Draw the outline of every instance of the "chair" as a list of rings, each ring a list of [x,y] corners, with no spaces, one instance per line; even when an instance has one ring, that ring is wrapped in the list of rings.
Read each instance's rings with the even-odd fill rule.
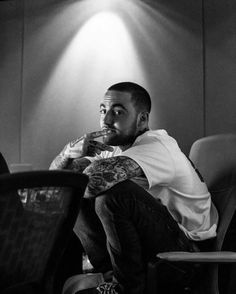
[[[156,260],[148,264],[148,294],[158,293],[158,270],[161,270],[161,265],[166,264],[171,268],[177,268],[176,272],[179,273],[178,268],[181,265],[195,265],[197,272],[191,283],[187,282],[183,287],[191,293],[219,294],[219,268],[226,264],[231,264],[236,262],[236,252],[229,251],[222,251],[225,238],[236,209],[236,134],[220,134],[203,138],[198,140],[192,145],[189,156],[202,175],[211,193],[213,201],[219,213],[219,223],[217,231],[217,237],[205,243],[207,245],[204,252],[197,252],[193,253],[185,252],[165,252],[157,254]],[[236,251],[236,241],[232,247]],[[224,290],[224,294],[228,293],[233,294],[232,289],[229,293]]]
[[[46,294],[59,294],[54,290],[56,287],[55,275],[59,263],[65,249],[73,233],[73,228],[78,212],[80,200],[86,187],[88,180],[88,176],[70,171],[36,171],[7,174],[0,175],[0,282],[0,293],[29,294],[43,293]]]
[[[9,173],[10,172],[6,161],[1,152],[0,153],[0,174],[7,173]]]

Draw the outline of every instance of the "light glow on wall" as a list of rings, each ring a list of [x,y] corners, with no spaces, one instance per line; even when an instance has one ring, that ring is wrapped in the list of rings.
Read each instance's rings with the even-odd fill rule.
[[[44,97],[50,97],[50,102],[63,103],[65,108],[70,108],[72,103],[76,108],[76,101],[79,102],[80,106],[89,104],[94,105],[98,103],[96,99],[100,99],[107,87],[114,83],[119,81],[130,80],[145,84],[145,80],[142,68],[132,40],[122,19],[113,11],[105,10],[97,13],[89,19],[79,28],[77,33],[65,49],[52,72],[42,95]],[[99,93],[99,98],[96,93]]]

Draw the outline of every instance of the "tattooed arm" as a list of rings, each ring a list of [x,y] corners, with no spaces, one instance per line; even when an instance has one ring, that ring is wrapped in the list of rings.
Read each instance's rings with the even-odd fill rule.
[[[110,133],[110,130],[100,130],[102,131],[97,131],[86,134],[83,136],[68,143],[60,153],[53,161],[48,169],[54,170],[52,169],[70,169],[78,171],[81,170],[81,164],[85,168],[84,164],[86,160],[80,161],[84,156],[94,156],[101,153],[103,151],[113,151],[113,147],[107,145],[93,139],[101,137]],[[91,161],[87,161],[88,165]]]
[[[65,153],[66,145],[62,151],[61,151],[59,155],[57,155],[55,159],[54,159],[50,165],[49,169],[52,170],[62,169],[66,169],[69,164],[70,162],[71,164],[72,158],[71,160],[68,156],[67,157]]]
[[[87,166],[91,163],[87,158],[75,158],[77,159],[68,158],[62,151],[53,161],[51,164],[49,169],[51,170],[60,169],[66,169],[78,172],[78,173],[82,173]]]
[[[75,171],[79,173],[82,173],[85,169],[85,168],[91,164],[90,160],[89,160],[86,158],[81,158],[79,159],[75,159],[68,165],[68,169]]]
[[[128,157],[124,156],[116,156],[118,157],[113,157],[99,160],[94,162],[87,167],[83,172],[89,176],[89,182],[84,195],[85,198],[89,198],[96,197],[100,193],[107,190],[112,187],[116,184],[130,178],[141,176],[145,176],[140,166],[132,159]]]

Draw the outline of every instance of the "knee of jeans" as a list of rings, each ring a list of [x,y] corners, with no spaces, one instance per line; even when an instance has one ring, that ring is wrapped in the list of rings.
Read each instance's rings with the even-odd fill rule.
[[[119,207],[123,208],[122,207],[124,201],[122,200],[127,197],[128,188],[125,194],[123,188],[128,186],[125,182],[123,182],[116,185],[102,194],[96,197],[95,202],[95,210],[97,214],[97,215],[101,216],[106,215],[110,212],[119,210]]]
[[[112,200],[113,196],[114,195],[110,193],[106,193],[98,196],[95,201],[95,210],[97,215],[101,217],[107,215],[108,211],[109,210],[112,209],[113,205],[111,205]],[[108,208],[109,206],[109,209]]]
[[[96,197],[95,202],[95,210],[98,216],[107,215],[109,214],[107,213],[115,213],[119,211],[123,212],[124,211],[133,203],[135,193],[138,189],[142,189],[136,184],[131,181],[127,180],[117,184],[102,194]]]

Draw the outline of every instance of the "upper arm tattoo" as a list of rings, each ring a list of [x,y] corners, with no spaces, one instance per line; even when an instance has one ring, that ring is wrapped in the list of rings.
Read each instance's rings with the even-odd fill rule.
[[[85,197],[94,197],[100,193],[110,188],[116,184],[125,180],[135,177],[144,175],[143,171],[139,165],[132,159],[128,157],[124,156],[116,156],[118,157],[113,157],[96,161],[89,165],[83,172],[89,176],[89,182],[85,192]]]

